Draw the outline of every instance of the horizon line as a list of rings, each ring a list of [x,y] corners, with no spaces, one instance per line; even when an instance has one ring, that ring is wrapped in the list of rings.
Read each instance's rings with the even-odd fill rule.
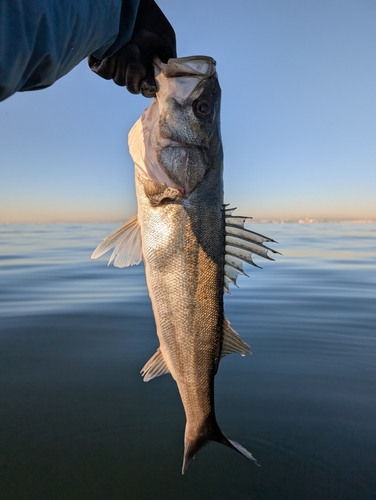
[[[376,223],[376,219],[345,219],[323,218],[311,218],[307,217],[303,219],[301,218],[256,218],[248,217],[249,223],[276,223],[280,224],[289,223],[305,224],[326,223]],[[106,221],[68,220],[42,221],[0,221],[0,225],[31,225],[54,224],[124,224],[128,218],[122,219],[114,219]]]

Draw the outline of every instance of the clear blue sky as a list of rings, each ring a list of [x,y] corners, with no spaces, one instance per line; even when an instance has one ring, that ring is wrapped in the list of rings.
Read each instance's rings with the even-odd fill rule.
[[[222,131],[225,155],[225,200],[245,213],[259,219],[305,218],[352,219],[376,219],[376,2],[371,0],[212,0],[159,0],[159,4],[173,25],[177,35],[179,56],[208,55],[216,59],[222,94]],[[128,154],[127,133],[149,101],[98,77],[90,71],[85,61],[46,91],[19,93],[0,104],[0,222],[27,221],[106,221],[125,220],[136,211],[132,162]]]

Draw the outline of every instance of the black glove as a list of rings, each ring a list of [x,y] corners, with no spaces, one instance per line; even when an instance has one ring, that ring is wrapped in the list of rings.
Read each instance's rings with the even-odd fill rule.
[[[154,0],[140,0],[138,11],[131,40],[111,56],[100,61],[93,56],[89,56],[88,61],[90,68],[100,76],[106,79],[113,79],[118,86],[126,86],[129,92],[136,94],[142,93],[144,97],[154,97],[157,90],[154,74],[153,61],[156,56],[166,63],[169,58],[176,58],[176,44],[175,33],[171,25]]]

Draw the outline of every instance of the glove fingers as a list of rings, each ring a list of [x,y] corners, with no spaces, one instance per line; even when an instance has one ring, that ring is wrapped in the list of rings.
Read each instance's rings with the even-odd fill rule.
[[[99,61],[92,66],[91,67],[92,71],[106,80],[110,80],[113,78],[116,68],[117,64],[116,59],[117,59],[116,54],[111,57],[108,57],[102,61]]]
[[[154,77],[150,75],[147,75],[145,79],[141,82],[140,88],[141,92],[144,97],[151,98],[155,97],[157,91],[157,87],[155,83]]]
[[[128,54],[128,61],[129,67],[127,70],[127,87],[130,92],[135,93],[131,89],[137,87],[144,97],[154,97],[157,91],[157,87],[154,74],[154,58],[157,57],[166,63],[169,58],[173,57],[175,54],[172,48],[166,45],[163,41],[147,30],[140,29],[134,39],[134,43]]]
[[[113,79],[115,83],[121,87],[124,87],[126,84],[126,73],[128,61],[127,46],[125,46],[117,52],[117,58],[115,70],[113,75]]]
[[[141,84],[142,80],[146,78],[146,71],[144,65],[142,64],[140,51],[136,44],[128,44],[126,47],[126,51],[127,55],[126,60],[126,67],[124,72],[125,82],[128,91],[133,94],[139,94],[141,90]]]
[[[92,71],[105,79],[109,80],[113,78],[115,73],[117,64],[116,63],[116,55],[105,59],[101,61],[98,60],[92,56],[89,57],[89,65]]]
[[[154,97],[157,90],[157,85],[155,81],[153,62],[156,56],[165,63],[171,58],[176,57],[176,40],[173,28],[154,0],[140,0],[135,24],[131,40],[112,55],[101,61],[92,56],[88,59],[89,65],[93,72],[106,79],[113,79],[118,86],[126,86],[129,92],[136,94],[142,93],[144,97]]]
[[[167,63],[170,58],[175,58],[176,56],[176,50],[171,46],[166,44],[161,40],[159,40],[154,43],[155,49],[154,47],[155,52],[163,63]]]

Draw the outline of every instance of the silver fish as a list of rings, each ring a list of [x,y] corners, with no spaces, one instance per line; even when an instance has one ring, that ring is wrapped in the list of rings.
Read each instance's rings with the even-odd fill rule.
[[[145,382],[169,372],[176,382],[186,414],[185,445],[182,473],[202,446],[211,441],[216,441],[236,450],[257,463],[252,454],[240,445],[224,436],[216,421],[214,405],[214,379],[221,357],[230,353],[251,354],[250,348],[231,327],[224,314],[223,294],[243,271],[243,262],[253,264],[252,253],[271,260],[265,243],[274,240],[243,228],[247,217],[233,216],[233,210],[223,205],[223,155],[220,131],[220,104],[221,92],[216,72],[216,62],[211,57],[197,56],[170,60],[167,64],[156,62],[155,69],[158,91],[156,97],[129,133],[129,148],[135,164],[135,175],[138,206],[138,215],[105,239],[93,253],[92,258],[97,258],[114,247],[110,262],[119,267],[137,264],[143,259],[160,346],[141,371]]]

